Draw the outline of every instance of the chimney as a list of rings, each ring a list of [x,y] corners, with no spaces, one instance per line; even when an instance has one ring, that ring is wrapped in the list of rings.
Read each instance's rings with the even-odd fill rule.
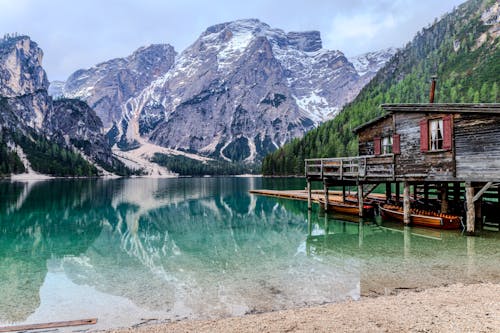
[[[434,99],[435,93],[436,84],[437,76],[435,76],[435,75],[431,77],[431,83],[430,94],[429,103],[434,103]]]

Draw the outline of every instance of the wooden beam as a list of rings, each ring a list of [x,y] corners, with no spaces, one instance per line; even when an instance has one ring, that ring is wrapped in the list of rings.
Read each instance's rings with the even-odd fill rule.
[[[358,195],[358,200],[359,216],[362,217],[363,217],[363,208],[364,204],[363,195],[363,188],[362,184],[358,184],[358,190],[357,197]]]
[[[473,201],[476,202],[483,194],[486,191],[492,186],[493,182],[488,182],[487,184],[483,186],[483,188],[477,192],[473,198]]]
[[[410,223],[410,188],[409,184],[406,180],[404,183],[403,196],[403,209],[404,225],[409,225]]]
[[[465,187],[466,197],[466,206],[467,210],[466,221],[466,233],[469,235],[474,235],[475,231],[475,207],[473,197],[474,199],[474,188],[470,182],[467,182]]]
[[[68,321],[52,322],[37,324],[24,325],[12,326],[8,326],[0,327],[0,332],[7,332],[22,331],[33,330],[44,329],[55,328],[75,326],[88,325],[92,325],[97,323],[97,318],[90,318],[92,319],[87,319]]]

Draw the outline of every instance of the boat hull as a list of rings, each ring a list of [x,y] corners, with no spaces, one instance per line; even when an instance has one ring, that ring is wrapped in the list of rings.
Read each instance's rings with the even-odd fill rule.
[[[443,229],[461,229],[461,222],[459,217],[451,217],[451,218],[431,216],[415,214],[410,214],[410,224],[413,225],[420,226]],[[403,212],[391,209],[385,208],[382,204],[380,207],[380,213],[383,218],[395,220],[403,222],[404,218]]]
[[[328,208],[333,211],[339,213],[359,216],[359,209],[358,205],[348,204],[340,202],[333,201],[329,201]],[[363,216],[373,216],[374,214],[374,206],[365,204],[363,208]]]

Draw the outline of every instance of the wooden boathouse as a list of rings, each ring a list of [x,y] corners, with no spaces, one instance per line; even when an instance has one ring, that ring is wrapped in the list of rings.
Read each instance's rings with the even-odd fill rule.
[[[305,160],[305,175],[307,179],[308,199],[308,206],[311,207],[311,182],[317,181],[323,183],[325,196],[325,209],[328,209],[328,191],[330,187],[339,186],[344,189],[344,199],[346,186],[357,186],[357,193],[360,215],[363,215],[363,201],[378,185],[385,184],[386,198],[400,202],[400,183],[403,187],[402,199],[403,203],[404,223],[410,224],[410,206],[419,201],[425,204],[436,204],[441,213],[453,212],[459,214],[466,214],[466,229],[468,234],[474,234],[476,224],[486,214],[496,214],[500,220],[500,104],[385,104],[381,106],[386,114],[355,129],[359,143],[357,157],[310,159]],[[493,213],[482,212],[481,203],[484,198],[488,198]]]

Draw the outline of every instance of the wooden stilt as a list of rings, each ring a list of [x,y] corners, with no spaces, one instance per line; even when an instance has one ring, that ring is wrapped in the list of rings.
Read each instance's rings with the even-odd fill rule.
[[[403,218],[405,226],[410,224],[410,188],[409,183],[405,181],[404,183],[403,196]]]
[[[387,201],[391,200],[392,194],[391,183],[386,183],[386,201]]]
[[[467,182],[465,186],[466,198],[466,205],[467,209],[466,220],[466,231],[467,235],[474,235],[475,233],[475,214],[474,199],[473,201],[474,195],[474,188],[470,182]]]
[[[362,217],[363,217],[363,209],[364,205],[363,194],[363,188],[362,184],[358,184],[358,198],[359,216]]]
[[[324,209],[326,211],[328,211],[329,197],[329,192],[328,187],[326,183],[324,183],[324,194],[325,198]]]
[[[424,203],[427,205],[429,202],[429,187],[428,183],[424,183]]]
[[[311,187],[311,183],[309,179],[307,182],[308,201],[308,210],[311,210],[312,208],[312,200]]]
[[[441,187],[441,213],[448,213],[448,184],[443,184]]]
[[[400,183],[398,182],[395,183],[396,187],[395,185],[396,202],[400,203]]]
[[[414,200],[417,200],[418,192],[418,186],[419,185],[415,184],[413,186],[413,196]]]
[[[342,202],[345,202],[346,195],[346,191],[345,186],[344,184],[342,187]]]

